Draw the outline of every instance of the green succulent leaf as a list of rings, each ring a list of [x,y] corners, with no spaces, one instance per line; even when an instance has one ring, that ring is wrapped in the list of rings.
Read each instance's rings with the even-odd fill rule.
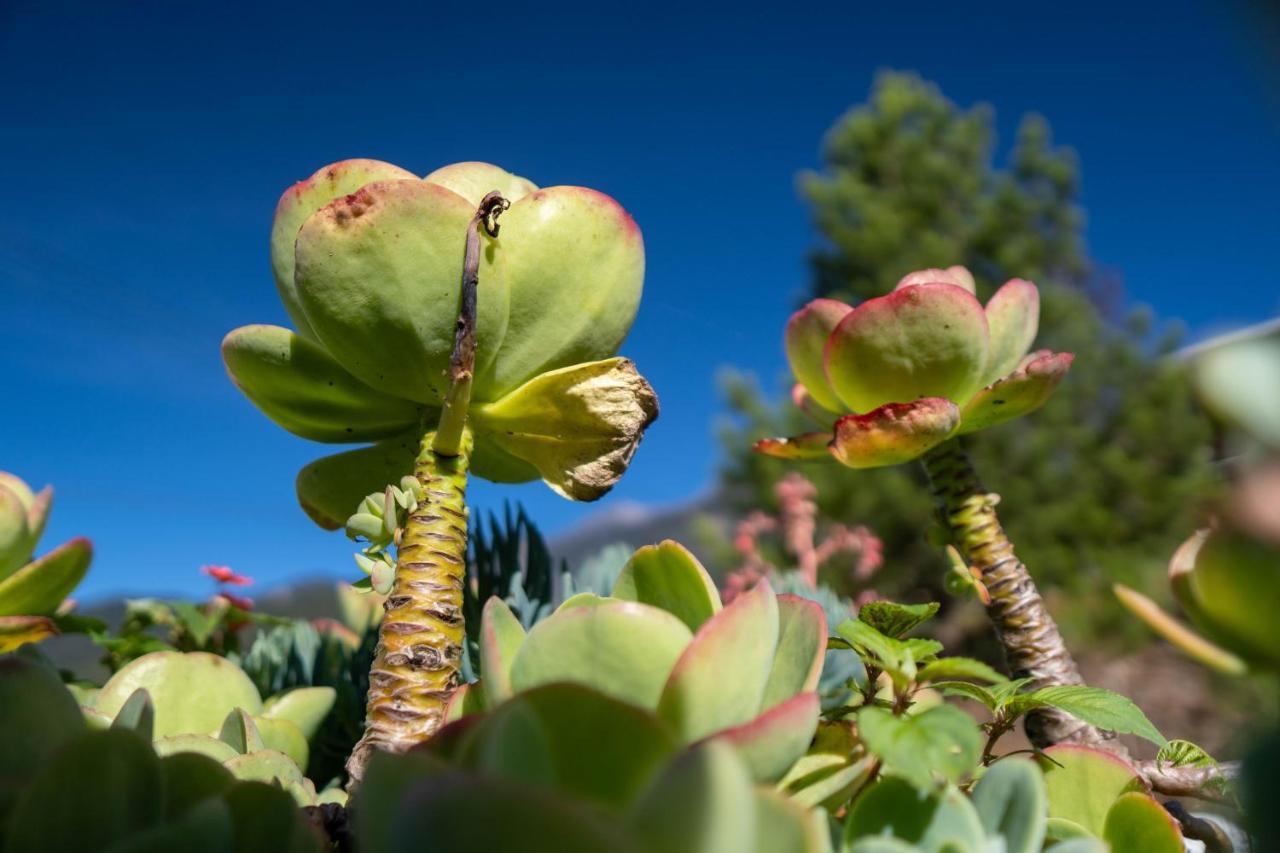
[[[514,657],[526,638],[526,633],[519,620],[503,600],[494,595],[485,604],[482,612],[480,645],[481,659],[482,688],[486,705],[493,707],[511,697],[513,693],[510,674]]]
[[[870,412],[888,403],[905,403],[923,398],[942,397],[963,405],[981,386],[987,364],[989,344],[987,322],[981,304],[963,288],[950,284],[926,284],[906,287],[860,304],[839,323],[826,349],[825,366],[828,379],[841,400],[854,412]]]
[[[0,582],[0,616],[45,616],[53,614],[62,602],[79,583],[87,571],[92,558],[92,545],[88,539],[78,537],[63,544],[11,574]]]
[[[1072,353],[1053,353],[1043,350],[1029,356],[1013,372],[981,390],[964,407],[958,434],[969,434],[1023,416],[1038,409],[1050,398],[1069,370],[1074,358]]]
[[[882,758],[887,768],[923,790],[932,787],[938,778],[952,782],[957,781],[974,770],[981,756],[983,739],[972,718],[952,705],[936,705],[920,713],[901,717],[880,707],[865,707],[858,712],[858,729],[860,737],[870,751]]]
[[[245,673],[225,658],[205,653],[154,652],[136,659],[121,669],[103,686],[95,701],[96,709],[113,717],[137,688],[146,688],[155,707],[155,737],[189,733],[203,734],[217,731],[229,713],[239,708],[250,714],[261,713],[262,705],[257,689]]]
[[[324,457],[303,466],[296,479],[296,491],[299,503],[310,518],[322,528],[332,530],[342,528],[366,495],[373,491],[380,491],[389,483],[396,482],[413,468],[419,445],[418,436],[412,432],[370,446]]]
[[[1060,744],[1044,750],[1045,759],[1040,762],[1049,801],[1049,816],[1069,821],[1096,836],[1102,836],[1107,813],[1120,795],[1129,791],[1143,790],[1145,786],[1130,764],[1113,754],[1101,750],[1072,745]]]
[[[162,819],[164,798],[159,764],[149,745],[134,733],[120,729],[85,733],[66,745],[52,760],[42,767],[15,804],[6,832],[4,849],[16,851],[61,850],[101,850],[156,825]]]
[[[259,732],[264,748],[284,754],[301,769],[307,767],[310,755],[310,747],[307,739],[297,725],[288,719],[281,719],[262,716],[253,716],[253,721]]]
[[[28,643],[35,643],[60,633],[58,626],[54,619],[44,616],[0,616],[0,654],[13,651]]]
[[[911,605],[885,601],[873,601],[860,606],[858,613],[858,619],[874,628],[881,633],[892,638],[900,638],[915,628],[933,618],[941,607],[937,602]]]
[[[1028,280],[1012,279],[998,289],[985,306],[991,345],[987,371],[982,384],[987,385],[1000,379],[1014,370],[1028,353],[1037,334],[1040,308],[1038,288]]]
[[[1271,448],[1280,449],[1280,333],[1274,332],[1267,335],[1217,346],[1202,353],[1194,360],[1194,377],[1197,390],[1205,405],[1220,418]]]
[[[827,620],[822,606],[816,602],[790,594],[777,595],[778,615],[778,642],[761,706],[769,708],[800,693],[816,690],[821,676],[827,644]]]
[[[28,562],[37,542],[30,532],[24,503],[20,495],[0,481],[0,581]]]
[[[677,617],[657,608],[633,602],[612,602],[593,606],[563,610],[540,622],[533,628],[513,659],[511,670],[512,689],[519,693],[539,685],[563,681],[585,684],[617,698],[644,708],[655,708],[671,669],[692,639],[691,632]]]
[[[332,709],[337,698],[337,692],[334,687],[324,686],[294,688],[271,697],[265,702],[262,717],[274,720],[285,720],[294,724],[305,738],[309,739],[315,736],[324,720]]]
[[[640,547],[625,564],[611,591],[611,597],[622,600],[636,601],[658,607],[679,617],[692,631],[696,631],[721,609],[720,597],[713,580],[695,556],[679,543],[672,540],[666,540],[658,544]]]
[[[86,721],[72,694],[64,687],[58,674],[52,667],[20,655],[0,656],[0,825],[4,825],[14,802],[27,783],[48,767],[60,749],[86,731]]]
[[[988,836],[1003,838],[1005,853],[1039,853],[1044,840],[1048,806],[1044,780],[1038,767],[1029,760],[1005,759],[990,767],[974,787],[971,799]]]
[[[343,443],[374,441],[395,436],[418,424],[422,417],[420,405],[377,391],[349,374],[323,347],[287,329],[268,325],[251,325],[230,332],[222,343],[222,355],[229,374],[239,389],[274,422],[295,435],[318,442]]]
[[[630,806],[678,749],[672,734],[650,713],[621,702],[591,688],[574,684],[555,684],[532,689],[501,705],[466,733],[458,763],[470,769],[553,788],[567,795],[621,810]],[[583,735],[590,732],[591,748],[583,748]]]
[[[366,384],[385,393],[431,405],[440,405],[447,390],[447,367],[453,348],[463,262],[462,244],[476,208],[465,199],[444,187],[420,181],[395,180],[370,184],[323,207],[305,221],[297,235],[295,280],[302,309],[321,343],[344,368]],[[484,282],[484,298],[479,300],[476,330],[478,369],[493,355],[506,327],[508,285],[499,267],[501,255],[488,237],[482,237],[480,280]],[[478,377],[472,392],[476,399],[485,399],[486,384]]]
[[[240,753],[227,742],[208,735],[198,734],[181,734],[156,739],[153,745],[156,753],[162,757],[181,754],[192,753],[201,755],[222,764]]]
[[[754,853],[829,853],[831,841],[827,815],[822,811],[807,809],[792,799],[768,788],[756,788],[754,792],[756,817]]]
[[[722,731],[714,737],[734,746],[745,761],[754,780],[759,783],[773,783],[781,779],[809,747],[820,716],[820,701],[816,692],[799,693],[772,707],[749,722]]]
[[[1146,853],[1181,853],[1185,848],[1182,835],[1177,822],[1155,799],[1145,793],[1131,792],[1120,795],[1107,814],[1102,835],[1114,851],[1142,851]]]
[[[162,757],[159,762],[165,795],[165,818],[171,820],[191,810],[208,798],[219,796],[234,784],[234,778],[220,763],[204,755],[186,752]]]
[[[223,722],[219,732],[218,739],[227,744],[238,754],[245,754],[263,749],[265,745],[257,726],[252,716],[241,709],[232,709]]]
[[[477,380],[478,399],[493,400],[537,376],[566,366],[605,359],[615,354],[629,330],[638,309],[645,267],[643,241],[634,220],[611,197],[587,188],[562,186],[536,190],[515,201],[502,218],[498,247],[510,293],[506,333],[488,371],[481,371]],[[482,272],[484,295],[479,304],[490,298],[488,281]]]
[[[926,790],[918,790],[909,780],[887,775],[858,797],[846,819],[844,841],[849,846],[864,839],[875,837],[894,838],[915,846],[909,848],[926,853],[942,853],[946,851],[977,851],[983,848],[985,836],[980,818],[965,796],[951,785],[940,791],[933,786]],[[874,846],[864,846],[859,850],[876,850]]]
[[[475,408],[474,415],[478,441],[491,441],[505,452],[533,464],[549,487],[571,500],[595,500],[610,490],[627,468],[647,427],[659,416],[657,396],[629,359],[614,358],[601,361],[574,365],[539,375],[495,402]]]
[[[133,731],[149,743],[152,739],[154,724],[154,709],[146,688],[139,688],[128,698],[112,722],[111,728]]]
[[[650,787],[635,808],[631,822],[636,832],[646,843],[647,849],[669,853],[739,853],[755,849],[756,802],[746,767],[729,746],[711,741],[693,748],[675,761]]]
[[[693,741],[725,728],[739,725],[753,719],[761,709],[779,637],[778,601],[767,580],[762,580],[702,625],[671,670],[658,705],[658,713],[687,741]]]
[[[794,314],[787,323],[785,334],[785,350],[792,374],[818,404],[834,412],[842,411],[845,407],[829,383],[824,366],[824,351],[833,331],[853,308],[843,303],[830,299],[815,299]]]
[[[513,204],[538,189],[533,183],[492,164],[475,161],[468,161],[447,165],[432,172],[423,179],[428,182],[446,187],[464,198],[475,208],[489,192],[496,191]]]
[[[271,264],[278,291],[286,309],[300,333],[314,341],[317,337],[312,329],[300,302],[295,283],[295,245],[299,230],[307,218],[336,199],[355,192],[367,184],[386,180],[417,180],[417,176],[389,163],[366,159],[351,159],[332,164],[319,170],[307,179],[294,185],[283,194],[276,209],[271,236]]]

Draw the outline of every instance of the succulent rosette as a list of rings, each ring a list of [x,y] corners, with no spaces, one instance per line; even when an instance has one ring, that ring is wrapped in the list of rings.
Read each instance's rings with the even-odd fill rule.
[[[853,469],[897,464],[913,460],[949,438],[997,425],[1035,410],[1047,400],[1068,371],[1073,354],[1030,350],[1038,329],[1039,294],[1035,284],[1017,278],[1004,284],[984,306],[976,297],[973,277],[963,266],[914,272],[900,281],[893,292],[853,307],[832,299],[815,299],[791,317],[786,330],[786,354],[796,380],[792,398],[801,408],[829,429],[789,438],[767,439],[756,444],[757,450],[773,456],[796,459],[832,457]]]
[[[422,178],[386,162],[358,159],[331,164],[285,192],[276,210],[270,255],[278,292],[297,330],[256,324],[235,330],[223,342],[223,358],[234,383],[272,420],[295,435],[320,442],[371,446],[320,459],[301,470],[296,487],[302,507],[323,527],[340,527],[363,497],[411,472],[422,434],[434,428],[450,388],[449,366],[458,323],[465,235],[483,197],[496,189],[509,203],[497,236],[481,235],[475,362],[467,424],[475,437],[470,470],[488,480],[512,483],[543,479],[556,491],[575,500],[593,500],[607,491],[621,475],[658,410],[655,394],[629,359],[614,357],[637,312],[644,272],[643,240],[633,220],[610,196],[572,185],[542,188],[490,164],[471,162],[449,165]]]

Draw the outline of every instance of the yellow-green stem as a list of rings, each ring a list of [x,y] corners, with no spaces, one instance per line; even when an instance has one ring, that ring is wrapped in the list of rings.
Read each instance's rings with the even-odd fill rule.
[[[346,764],[353,786],[358,784],[374,751],[402,752],[430,737],[442,724],[445,706],[458,683],[464,633],[463,610],[463,586],[465,582],[468,510],[464,499],[472,440],[469,430],[464,430],[457,455],[444,457],[433,449],[434,432],[423,436],[413,474],[422,485],[423,496],[403,527],[397,549],[394,581],[386,602],[370,679],[364,734]]]
[[[982,487],[973,466],[958,440],[952,439],[929,452],[923,459],[944,522],[955,545],[979,574],[991,598],[986,608],[1003,648],[1007,663],[1014,678],[1030,677],[1032,687],[1084,684],[1080,672],[1024,564],[1020,561],[995,512],[997,496],[988,494]],[[1102,743],[1114,737],[1055,709],[1041,709],[1027,716],[1025,727],[1032,745],[1043,748],[1059,742]]]

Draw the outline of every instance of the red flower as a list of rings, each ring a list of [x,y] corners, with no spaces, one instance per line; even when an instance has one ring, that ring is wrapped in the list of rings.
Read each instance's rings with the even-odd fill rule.
[[[228,566],[210,565],[206,565],[200,570],[205,574],[213,578],[220,583],[241,586],[249,585],[253,583],[252,579],[246,576],[240,575],[234,572]]]

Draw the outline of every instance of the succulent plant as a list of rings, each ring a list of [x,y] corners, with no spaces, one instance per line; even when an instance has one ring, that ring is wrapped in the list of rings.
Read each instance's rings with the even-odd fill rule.
[[[669,541],[639,549],[622,571],[608,598],[585,592],[571,598],[527,633],[502,600],[491,597],[483,613],[480,650],[481,679],[456,694],[450,708],[451,719],[495,707],[513,696],[549,683],[568,682],[583,684],[656,715],[682,744],[713,737],[737,746],[758,782],[777,781],[807,748],[820,714],[817,687],[826,645],[826,619],[819,605],[796,596],[776,596],[765,580],[724,607],[709,574],[680,544]]]
[[[0,658],[0,850],[9,853],[32,850],[139,851],[190,849],[220,853],[250,850],[287,850],[296,853],[329,849],[286,791],[260,781],[246,781],[205,755],[182,752],[160,756],[152,748],[143,731],[148,723],[147,703],[134,701],[124,716],[130,724],[92,731],[73,697],[46,663],[10,654]]]
[[[324,528],[347,526],[374,546],[361,564],[389,595],[371,680],[366,735],[351,757],[350,772],[357,781],[372,749],[402,750],[430,735],[457,680],[463,637],[462,594],[467,515],[464,496],[468,472],[499,483],[541,479],[566,498],[591,501],[609,490],[625,470],[658,408],[654,392],[628,359],[614,357],[637,311],[644,271],[643,244],[634,220],[610,197],[583,187],[540,188],[489,163],[457,163],[422,178],[379,160],[348,160],[328,166],[285,192],[276,211],[270,248],[276,285],[297,330],[253,325],[229,333],[223,344],[223,358],[234,382],[267,416],[298,436],[328,443],[373,443],[311,463],[298,476],[301,506]],[[366,525],[360,509],[369,494],[386,496],[383,512]],[[381,559],[392,545],[396,561]]]
[[[332,707],[336,693],[330,686],[292,689],[263,700],[250,678],[228,659],[205,653],[155,652],[136,659],[112,676],[84,707],[84,714],[95,727],[132,727],[154,742],[155,751],[162,756],[194,752],[215,759],[239,779],[278,782],[303,806],[322,801],[311,781],[303,775],[309,759],[309,739],[314,736]],[[323,795],[323,801],[330,801],[341,792]]]
[[[1070,368],[1073,354],[1030,350],[1039,325],[1039,294],[1034,284],[1018,279],[1007,282],[984,306],[977,300],[973,277],[961,266],[944,270],[923,270],[904,277],[892,293],[852,307],[831,299],[815,299],[791,317],[786,330],[786,354],[797,381],[792,398],[828,429],[792,438],[762,440],[756,449],[771,455],[800,459],[832,457],[853,469],[907,463],[954,436],[971,433],[1029,413],[1044,404]]]
[[[62,544],[38,559],[31,560],[43,532],[52,505],[53,491],[49,486],[35,494],[24,481],[12,474],[0,471],[0,653],[11,651],[28,642],[35,642],[59,632],[54,616],[87,571],[92,558],[92,546],[88,539],[79,537]]]
[[[687,853],[824,853],[830,849],[826,816],[819,810],[810,810],[754,779],[750,760],[719,737],[685,747],[686,738],[662,716],[582,684],[560,683],[539,685],[516,695],[489,711],[448,725],[432,740],[406,755],[376,755],[353,803],[360,849],[373,853],[412,849],[427,837],[441,848],[459,851],[597,851]]]
[[[964,267],[914,272],[902,279],[891,293],[853,307],[831,300],[816,300],[795,314],[787,325],[786,352],[797,381],[792,399],[827,429],[791,438],[763,440],[756,445],[758,452],[790,459],[834,459],[852,468],[867,468],[922,460],[937,498],[940,515],[960,556],[969,563],[966,579],[985,604],[1015,678],[1028,677],[1035,686],[1082,685],[1080,673],[1025,567],[1017,558],[994,510],[999,497],[985,492],[958,438],[1030,412],[1044,403],[1069,370],[1072,354],[1030,351],[1039,325],[1039,294],[1032,282],[1011,279],[983,306],[976,297],[974,279]],[[1066,740],[1102,741],[1108,736],[1054,708],[1045,708],[1026,718],[1027,734],[1038,747]]]

